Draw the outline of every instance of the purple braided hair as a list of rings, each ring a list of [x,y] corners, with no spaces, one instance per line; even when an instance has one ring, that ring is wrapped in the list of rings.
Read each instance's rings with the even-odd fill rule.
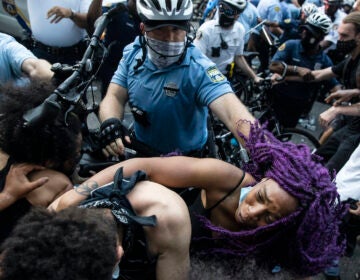
[[[306,145],[298,145],[288,142],[281,142],[257,122],[254,124],[241,119],[236,125],[244,125],[248,122],[250,126],[250,133],[248,138],[238,131],[239,136],[245,140],[252,162],[243,168],[257,180],[265,177],[273,179],[287,192],[298,199],[300,206],[297,211],[267,226],[239,232],[232,232],[222,228],[214,226],[210,221],[203,217],[199,218],[206,228],[214,232],[217,237],[213,243],[215,247],[210,251],[239,256],[246,256],[251,254],[260,255],[265,259],[270,255],[275,258],[285,267],[303,275],[312,275],[320,272],[344,252],[345,240],[339,230],[341,219],[347,211],[347,207],[343,206],[340,202],[339,196],[328,170],[318,162],[320,158],[312,154]]]

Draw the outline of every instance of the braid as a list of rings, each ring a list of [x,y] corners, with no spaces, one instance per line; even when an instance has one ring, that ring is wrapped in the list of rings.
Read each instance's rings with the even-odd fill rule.
[[[253,124],[241,119],[241,125],[248,122],[250,126],[250,133],[248,138],[239,132],[239,136],[243,138],[252,160],[244,169],[248,172],[257,180],[264,178],[270,178],[277,182],[282,188],[298,200],[301,206],[294,213],[266,226],[238,232],[233,232],[214,226],[205,218],[201,218],[203,225],[214,232],[217,237],[213,251],[215,252],[243,256],[253,254],[265,261],[269,256],[274,257],[284,266],[300,274],[309,275],[320,272],[334,260],[342,254],[345,244],[344,239],[339,230],[339,224],[347,209],[341,203],[335,185],[332,181],[332,177],[327,169],[319,163],[319,157],[311,154],[310,149],[305,145],[298,145],[288,142],[281,142],[257,122]]]

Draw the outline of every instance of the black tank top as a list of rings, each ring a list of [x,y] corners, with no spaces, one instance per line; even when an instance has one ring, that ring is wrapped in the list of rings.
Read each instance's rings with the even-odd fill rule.
[[[201,194],[200,192],[194,203],[189,207],[189,211],[191,220],[192,228],[192,240],[194,240],[194,242],[197,238],[204,237],[211,238],[211,231],[203,226],[201,222],[199,220],[199,216],[203,216],[209,219],[210,219],[211,211],[215,208],[228,197],[238,188],[239,188],[245,176],[245,172],[243,172],[242,176],[236,186],[232,189],[222,198],[209,208],[205,208],[202,202],[201,198]]]

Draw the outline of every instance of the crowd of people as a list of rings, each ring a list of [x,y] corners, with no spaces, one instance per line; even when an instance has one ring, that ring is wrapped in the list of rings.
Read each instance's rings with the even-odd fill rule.
[[[81,156],[83,121],[81,116],[62,107],[55,116],[33,127],[26,126],[24,115],[42,103],[56,89],[51,64],[58,62],[72,65],[81,59],[98,18],[110,8],[101,0],[58,0],[45,3],[28,0],[31,44],[24,46],[9,34],[0,34],[0,279],[188,279],[201,273],[196,265],[198,260],[221,266],[225,261],[240,266],[247,261],[254,260],[256,269],[272,272],[281,270],[297,279],[308,279],[322,272],[327,279],[340,279],[339,259],[353,255],[360,230],[360,191],[359,187],[360,111],[360,16],[359,1],[325,0],[258,0],[209,0],[198,23],[194,21],[195,0],[127,0],[121,7],[111,20],[102,39],[109,51],[96,75],[102,86],[102,99],[98,111],[100,145],[105,157],[124,156],[127,144],[135,140],[162,157],[128,159],[107,168],[78,183],[73,176]],[[319,95],[320,88],[328,93],[323,101],[331,106],[317,117],[324,130],[320,148],[313,153],[307,146],[280,141],[248,111],[247,107],[236,95],[228,79],[234,68],[255,83],[261,84],[266,74],[271,75],[274,110],[281,124],[287,127],[295,127],[300,119],[308,114]],[[244,147],[251,159],[240,167],[209,156],[209,114],[215,115]],[[134,120],[131,138],[123,120],[128,107]],[[246,52],[256,52],[261,65],[254,67]],[[239,275],[231,275],[236,279],[246,279]]]

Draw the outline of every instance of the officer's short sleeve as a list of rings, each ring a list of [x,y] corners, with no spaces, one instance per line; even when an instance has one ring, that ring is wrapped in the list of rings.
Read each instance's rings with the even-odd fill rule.
[[[122,59],[120,61],[116,71],[115,72],[111,80],[111,83],[114,83],[119,85],[125,88],[128,88],[127,81],[127,80],[129,69],[131,53],[133,49],[133,44],[129,44],[124,48],[123,55]]]
[[[295,47],[291,42],[287,41],[288,42],[285,42],[281,45],[280,46],[274,55],[271,61],[283,61],[287,62],[288,61],[291,48]]]
[[[214,63],[203,54],[197,53],[199,54],[195,54],[195,58],[196,62],[190,68],[189,76],[190,78],[190,83],[195,84],[197,89],[196,98],[198,103],[207,106],[216,99],[221,96],[225,94],[233,91],[229,83],[226,78],[219,70]]]
[[[29,58],[35,58],[36,60],[36,56],[29,50],[22,45],[15,41],[15,38],[14,40],[9,42],[6,47],[6,52],[9,59],[8,61],[9,61],[12,70],[17,77],[21,77],[23,74],[22,69],[22,65],[25,60]]]

